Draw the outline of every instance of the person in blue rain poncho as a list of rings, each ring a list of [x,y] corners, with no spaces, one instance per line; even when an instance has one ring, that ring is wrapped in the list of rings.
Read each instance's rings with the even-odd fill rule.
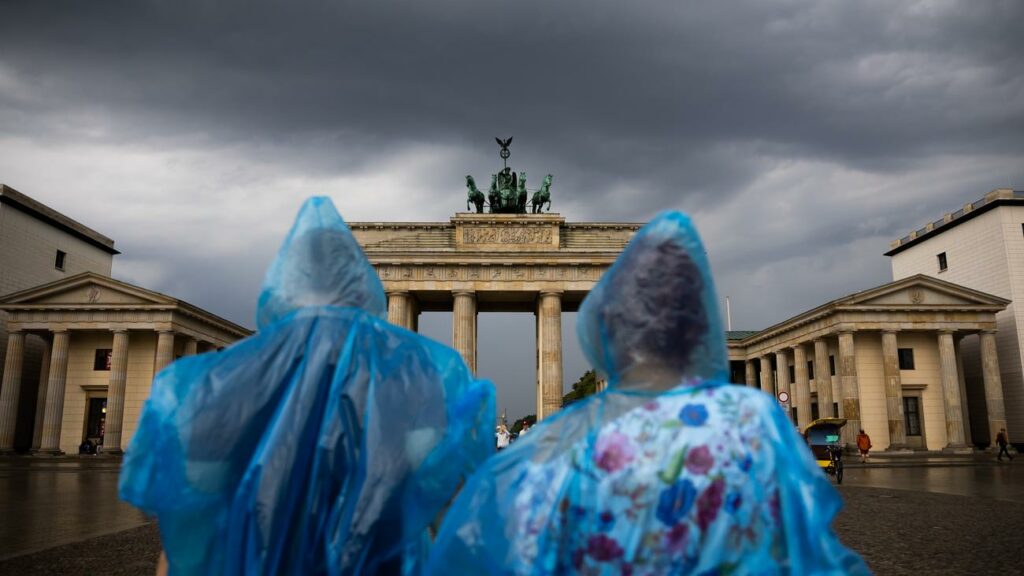
[[[417,572],[425,556],[428,526],[454,495],[460,482],[493,451],[494,393],[490,382],[475,380],[456,351],[385,321],[386,299],[382,285],[352,235],[328,198],[311,198],[305,204],[266,278],[258,303],[258,333],[220,352],[182,358],[157,375],[123,465],[120,481],[120,497],[157,518],[171,574],[388,574]]]
[[[686,215],[670,211],[643,227],[584,301],[577,316],[578,333],[585,355],[608,381],[607,390],[577,403],[534,427],[529,434],[493,458],[474,474],[449,510],[429,556],[428,574],[445,574],[816,574],[867,573],[861,558],[841,545],[829,525],[842,504],[776,401],[760,391],[726,383],[727,354],[709,267],[698,235]]]

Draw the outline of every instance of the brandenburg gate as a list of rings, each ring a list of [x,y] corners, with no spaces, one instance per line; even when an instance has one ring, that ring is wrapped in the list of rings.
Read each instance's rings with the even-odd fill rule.
[[[550,415],[561,407],[563,385],[561,312],[577,310],[581,301],[615,259],[641,225],[632,223],[568,223],[557,213],[458,213],[447,222],[419,223],[383,222],[349,223],[352,231],[381,278],[388,296],[388,314],[390,322],[416,331],[420,311],[453,311],[453,344],[473,372],[477,367],[477,317],[480,312],[533,312],[536,317],[537,419]],[[492,211],[500,200],[492,199]]]

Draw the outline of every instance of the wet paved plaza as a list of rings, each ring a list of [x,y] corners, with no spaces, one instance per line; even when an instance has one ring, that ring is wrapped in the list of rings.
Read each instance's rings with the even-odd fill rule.
[[[861,552],[879,574],[946,573],[1013,573],[1015,564],[1005,564],[1005,556],[1024,528],[1024,459],[1010,464],[997,465],[985,462],[970,466],[849,467],[841,490],[847,503],[835,525],[844,542]],[[55,459],[11,458],[0,461],[0,573],[47,574],[92,572],[128,574],[149,572],[159,550],[154,527],[142,514],[116,498],[119,461],[112,459]],[[38,554],[29,553],[94,538],[87,546],[66,546]],[[97,571],[86,567],[103,566]]]
[[[143,514],[117,499],[117,484],[120,461],[112,458],[56,459],[16,457],[0,459],[0,529],[0,559],[143,525],[147,521]]]
[[[898,467],[874,468],[870,466],[858,468],[850,467],[845,470],[844,486],[868,487],[907,490],[1009,501],[1024,503],[1024,459],[1018,459],[1011,463],[1005,463],[1000,465],[984,464],[973,466],[926,467]]]

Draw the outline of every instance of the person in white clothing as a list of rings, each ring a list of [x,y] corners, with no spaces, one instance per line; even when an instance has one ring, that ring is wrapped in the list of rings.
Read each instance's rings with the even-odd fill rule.
[[[496,438],[497,436],[497,449],[501,450],[505,448],[509,445],[510,435],[507,429],[504,424],[497,426]]]

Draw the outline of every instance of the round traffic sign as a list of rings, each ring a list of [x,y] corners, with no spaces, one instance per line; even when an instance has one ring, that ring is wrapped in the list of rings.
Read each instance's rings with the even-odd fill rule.
[[[785,403],[788,402],[790,397],[788,393],[784,391],[782,391],[778,393],[778,398],[781,403]]]

